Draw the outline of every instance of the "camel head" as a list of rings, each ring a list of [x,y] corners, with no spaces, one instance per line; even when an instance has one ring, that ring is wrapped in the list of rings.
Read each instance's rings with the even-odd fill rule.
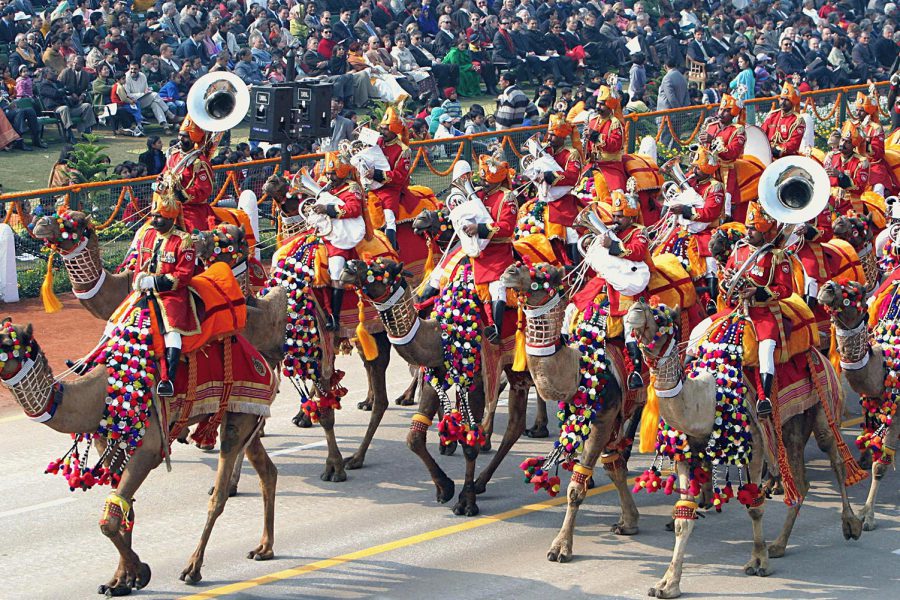
[[[848,281],[841,283],[831,280],[821,286],[817,295],[818,302],[842,327],[851,328],[858,326],[867,316],[866,305],[866,293],[865,286],[855,281]]]
[[[7,317],[0,324],[0,379],[7,380],[18,373],[25,360],[36,356],[39,350],[33,338],[33,330],[31,324],[23,326],[13,324],[11,318]]]
[[[411,277],[412,273],[404,269],[404,264],[389,259],[380,258],[367,261],[355,259],[347,262],[340,276],[340,282],[345,285],[350,285],[362,291],[369,299],[377,301],[386,298],[400,286],[405,285],[406,278]]]
[[[196,255],[208,266],[217,262],[225,262],[231,268],[249,258],[249,246],[243,226],[223,223],[211,230],[201,232],[193,236]]]
[[[671,309],[663,304],[653,305],[642,298],[630,307],[624,318],[626,336],[633,336],[639,344],[652,354],[662,352],[671,338],[678,335],[678,329],[680,322],[680,311],[678,307]]]
[[[559,291],[565,276],[564,268],[551,265],[547,263],[542,263],[532,266],[526,265],[520,261],[506,268],[500,279],[501,283],[507,287],[525,295],[529,304],[535,306],[543,304],[554,291]]]
[[[449,211],[444,208],[435,211],[431,210],[424,210],[413,220],[412,225],[413,232],[417,235],[422,236],[428,236],[435,240],[440,244],[445,244],[449,242],[453,234],[453,226],[449,219]]]
[[[871,243],[873,238],[871,217],[867,214],[861,216],[859,215],[852,214],[848,215],[842,215],[833,221],[833,230],[834,236],[851,244],[855,250],[859,251],[863,249],[867,244]]]
[[[64,253],[72,250],[86,237],[90,237],[93,227],[89,218],[85,213],[77,211],[66,211],[61,214],[53,214],[40,217],[34,221],[32,231],[34,236],[43,240],[48,246],[55,246]]]
[[[724,266],[731,254],[734,247],[738,241],[744,237],[744,232],[737,228],[717,228],[712,235],[709,244],[709,249],[711,254],[720,266]]]
[[[300,197],[290,193],[291,187],[289,180],[277,174],[273,174],[267,179],[262,188],[262,192],[276,204],[284,216],[294,216],[298,214]]]

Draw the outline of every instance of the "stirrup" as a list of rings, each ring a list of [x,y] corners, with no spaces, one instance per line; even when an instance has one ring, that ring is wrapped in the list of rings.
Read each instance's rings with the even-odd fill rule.
[[[627,386],[629,390],[636,390],[644,387],[645,385],[644,381],[641,375],[638,371],[633,371],[629,375],[627,381]]]
[[[485,328],[484,332],[485,336],[489,342],[495,345],[499,345],[500,341],[500,335],[498,326],[496,324],[492,324]]]
[[[169,380],[164,379],[159,382],[156,389],[158,397],[173,397],[175,394],[173,383]]]
[[[325,329],[328,331],[337,331],[339,327],[338,321],[334,315],[330,314],[326,316]]]
[[[718,312],[718,308],[716,303],[714,300],[710,299],[707,303],[705,308],[708,316],[714,315]]]
[[[769,399],[764,397],[764,398],[758,400],[756,406],[757,412],[757,416],[761,418],[767,418],[771,417],[772,411],[772,405]]]

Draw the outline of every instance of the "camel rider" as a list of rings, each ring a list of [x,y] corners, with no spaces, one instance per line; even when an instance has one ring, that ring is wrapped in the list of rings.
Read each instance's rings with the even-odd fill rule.
[[[804,120],[798,112],[800,105],[801,98],[795,87],[789,83],[785,83],[778,97],[779,101],[779,106],[768,114],[761,127],[769,140],[774,159],[798,154],[805,130],[806,125]]]
[[[778,234],[777,222],[766,214],[758,204],[754,202],[748,206],[746,243],[739,243],[735,248],[726,265],[726,273],[733,274],[744,267],[741,275],[742,283],[736,287],[736,297],[726,299],[731,308],[743,304],[756,332],[760,375],[763,395],[757,399],[757,416],[769,417],[772,411],[771,394],[775,371],[775,350],[786,343],[785,330],[778,301],[791,295],[793,286],[791,268],[787,259],[779,249],[772,249],[761,252],[753,258],[752,264],[747,264],[756,251],[765,244],[772,242]],[[723,287],[728,281],[723,278]]]
[[[146,294],[153,301],[165,345],[165,360],[157,392],[160,397],[174,397],[174,383],[182,345],[182,336],[197,334],[201,329],[194,300],[188,289],[188,285],[195,272],[195,254],[192,240],[189,234],[176,227],[181,211],[180,203],[170,194],[155,194],[153,207],[150,214],[150,226],[137,243],[137,261],[133,282],[133,290]]]
[[[620,101],[610,87],[603,85],[598,90],[596,100],[597,115],[589,121],[587,139],[587,155],[592,162],[594,167],[600,171],[606,182],[608,190],[625,189],[627,177],[624,167],[623,159],[625,143],[625,133],[623,125],[615,113],[620,105]],[[604,202],[607,198],[601,198]]]
[[[354,169],[338,152],[328,152],[325,156],[324,174],[329,178],[329,189],[327,194],[320,194],[311,212],[326,217],[331,222],[320,229],[328,232],[323,235],[323,242],[328,254],[328,270],[331,281],[331,312],[327,317],[325,328],[329,331],[337,331],[339,327],[341,306],[343,302],[344,288],[340,281],[340,277],[348,259],[356,258],[355,247],[365,236],[366,227],[363,217],[363,194],[362,189],[352,176]]]
[[[566,253],[557,252],[558,257],[562,263],[566,254],[573,263],[578,262],[579,254],[577,247],[578,235],[574,228],[574,222],[580,211],[581,206],[577,197],[571,191],[579,182],[582,172],[582,150],[577,128],[566,121],[563,114],[551,115],[548,130],[548,152],[560,167],[561,171],[544,173],[546,183],[551,186],[569,188],[570,192],[554,200],[548,201],[547,214],[547,221],[565,228],[565,239],[560,241],[565,244]],[[573,149],[566,148],[566,140],[571,137]],[[559,239],[548,235],[552,243]]]
[[[388,161],[389,169],[385,170],[369,168],[367,177],[383,185],[372,191],[379,201],[384,214],[385,232],[393,247],[398,250],[396,221],[403,193],[407,190],[410,180],[411,154],[408,144],[408,132],[397,109],[393,107],[387,107],[378,129],[381,136],[379,145]]]
[[[637,194],[614,190],[611,195],[613,224],[611,228],[615,236],[604,233],[599,236],[599,243],[609,250],[610,255],[629,261],[650,264],[649,244],[642,227],[634,223],[635,219],[641,215]],[[622,319],[632,304],[640,297],[646,296],[645,290],[630,296],[623,295],[607,282],[606,289],[609,306],[609,316]],[[628,388],[634,390],[644,386],[644,382],[640,374],[642,359],[637,342],[632,339],[627,341],[625,347],[634,367],[627,381]]]
[[[676,204],[670,207],[670,212],[680,216],[682,227],[696,239],[699,257],[705,260],[705,269],[704,278],[706,282],[710,299],[707,308],[708,314],[714,314],[716,310],[715,304],[718,286],[716,277],[717,264],[709,249],[709,244],[713,231],[720,225],[724,215],[725,203],[725,187],[712,176],[718,171],[718,161],[715,153],[699,145],[693,148],[694,152],[687,177],[691,185],[703,200],[703,205],[699,207],[683,204]]]
[[[485,187],[479,194],[494,223],[468,223],[463,229],[467,235],[489,240],[488,244],[478,257],[472,258],[475,286],[487,284],[492,306],[491,314],[493,323],[485,329],[485,335],[490,343],[499,345],[500,341],[500,332],[506,306],[507,288],[500,282],[500,278],[506,268],[514,262],[512,237],[515,229],[517,212],[515,196],[509,189],[511,173],[508,163],[495,157],[483,155],[479,158],[480,177]]]
[[[184,205],[182,210],[185,228],[188,233],[195,231],[206,231],[214,228],[218,221],[209,202],[213,187],[213,174],[209,163],[212,135],[197,126],[188,115],[183,121],[178,134],[178,143],[171,147],[168,153],[165,169],[158,180],[157,186],[168,183],[174,190],[178,198]]]
[[[699,143],[710,150],[714,142],[721,148],[717,154],[719,166],[716,178],[724,184],[726,197],[725,214],[730,215],[735,221],[743,222],[746,216],[746,205],[739,202],[740,198],[740,190],[737,173],[734,171],[735,161],[743,155],[746,137],[743,125],[733,122],[742,110],[742,106],[732,95],[724,94],[721,100],[716,120],[711,123],[699,134]]]
[[[804,299],[809,307],[816,312],[818,290],[821,285],[825,283],[831,278],[832,274],[825,254],[822,245],[832,240],[833,236],[832,222],[833,218],[833,210],[827,206],[813,221],[806,223],[796,232],[804,237],[803,241],[796,253],[803,267],[805,274]],[[820,315],[817,310],[817,322]]]
[[[885,159],[885,133],[879,118],[879,109],[876,98],[859,92],[854,106],[864,116],[859,125],[860,137],[863,148],[856,149],[858,153],[866,157],[869,163],[869,176],[868,183],[874,191],[882,196],[894,195],[898,190],[898,185],[894,178],[892,169]]]
[[[829,177],[832,192],[831,199],[831,208],[841,214],[845,214],[851,209],[860,214],[864,213],[860,197],[869,183],[869,164],[867,159],[856,152],[861,140],[860,130],[850,121],[844,123],[840,136],[838,151],[832,151],[826,157],[824,163],[825,170]]]

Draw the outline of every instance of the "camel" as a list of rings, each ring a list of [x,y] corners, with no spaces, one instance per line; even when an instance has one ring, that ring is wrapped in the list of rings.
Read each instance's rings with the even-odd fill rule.
[[[705,448],[713,431],[716,414],[716,374],[704,368],[696,377],[685,378],[677,347],[680,338],[678,310],[669,311],[662,305],[656,309],[641,301],[631,306],[625,318],[625,327],[638,339],[654,380],[653,384],[658,397],[660,414],[669,426],[686,434],[692,452],[696,454]],[[842,502],[841,515],[843,534],[846,539],[859,539],[863,526],[850,506],[845,483],[846,470],[834,434],[830,427],[820,399],[813,407],[787,421],[781,427],[789,464],[800,495],[805,495],[809,486],[805,476],[804,448],[812,432],[819,447],[828,456],[837,479]],[[752,524],[754,542],[750,561],[743,566],[747,575],[767,576],[772,572],[769,559],[783,556],[801,504],[790,506],[781,533],[771,545],[766,546],[762,530],[763,503],[752,503],[748,509]],[[696,521],[689,518],[675,518],[676,538],[672,561],[662,579],[648,592],[658,598],[673,598],[681,595],[680,586],[685,550]],[[754,419],[750,419],[752,457],[748,465],[750,483],[760,487],[765,456],[765,445],[761,428]],[[678,461],[675,465],[681,502],[695,502],[695,497],[689,495],[689,461]],[[755,407],[756,387],[748,384],[746,402]],[[830,363],[819,355],[825,369],[831,369]],[[660,333],[665,328],[671,328],[672,333]],[[841,415],[840,405],[834,414]]]
[[[381,281],[368,282],[366,272],[371,269],[376,277],[394,280],[403,275],[403,264],[383,259],[380,264],[368,265],[362,260],[349,260],[340,279],[344,284],[356,286],[374,303],[397,352],[407,362],[436,370],[440,378],[444,373],[444,362],[439,323],[433,319],[422,319],[418,317],[409,285],[404,280],[402,296],[390,306],[378,305],[398,290]],[[525,412],[531,380],[527,373],[513,372],[508,358],[501,366],[506,372],[510,385],[509,402],[509,421],[496,455],[475,480],[476,461],[480,448],[471,446],[463,447],[466,461],[465,482],[453,511],[457,515],[473,516],[479,513],[475,495],[483,492],[500,463],[523,432],[525,424]],[[425,445],[427,427],[438,412],[440,398],[431,386],[424,386],[416,417],[407,438],[407,446],[419,456],[429,471],[436,488],[436,500],[446,504],[455,494],[455,484],[432,458]],[[482,378],[479,374],[468,397],[475,421],[481,421],[485,411],[485,391]],[[496,398],[490,402],[496,407]]]
[[[94,434],[104,416],[107,391],[107,371],[103,368],[95,368],[84,376],[67,382],[60,387],[61,395],[56,396],[53,374],[41,349],[34,337],[31,325],[14,325],[6,318],[0,331],[0,351],[10,357],[0,369],[0,380],[4,381],[26,414],[47,417],[43,424],[58,432],[69,434]],[[274,556],[274,513],[277,470],[263,446],[257,433],[264,420],[263,416],[226,411],[219,432],[221,445],[214,492],[210,500],[207,520],[197,547],[180,576],[181,580],[192,585],[202,580],[201,569],[207,544],[216,521],[223,511],[228,497],[228,482],[237,459],[244,452],[259,475],[263,499],[264,525],[260,544],[248,552],[248,558],[255,560],[271,560]],[[99,588],[99,592],[111,596],[127,595],[133,588],[142,589],[150,582],[151,568],[142,562],[132,546],[132,531],[123,527],[125,518],[134,522],[133,506],[126,513],[111,511],[108,519],[101,520],[101,531],[113,543],[120,555],[119,564],[112,578]],[[136,449],[124,468],[121,479],[110,498],[117,497],[125,507],[131,505],[137,492],[149,473],[161,463],[165,443],[157,411],[152,410],[142,444]],[[20,356],[13,359],[12,350],[17,342],[23,347],[31,346],[32,366]],[[206,414],[189,419],[188,424],[199,422]],[[174,423],[177,411],[172,416],[166,430]],[[20,378],[17,384],[8,383],[12,377]],[[276,392],[274,388],[268,399],[269,403]]]
[[[851,388],[862,397],[879,400],[884,397],[886,372],[884,349],[880,343],[870,343],[865,306],[852,301],[844,305],[844,291],[859,299],[865,298],[865,291],[857,282],[850,282],[844,286],[832,281],[825,284],[819,291],[818,301],[830,311],[836,334],[836,344],[840,357],[842,371]],[[872,479],[869,492],[861,514],[864,530],[870,531],[876,528],[875,505],[879,485],[893,460],[893,455],[900,437],[900,419],[895,417],[883,437],[883,444],[886,451],[882,460],[872,461]]]
[[[575,393],[581,379],[580,353],[574,346],[563,344],[553,354],[546,356],[526,354],[528,370],[541,397],[555,404],[569,401]],[[592,472],[600,456],[610,442],[621,436],[625,419],[620,419],[622,394],[625,384],[623,374],[614,371],[615,378],[603,391],[604,402],[603,409],[595,418],[579,464],[585,469]],[[573,477],[567,489],[567,511],[561,530],[553,541],[547,556],[550,561],[567,562],[572,558],[575,521],[580,506],[586,496],[587,482],[579,482]],[[611,528],[612,532],[619,535],[635,535],[638,531],[638,512],[627,481],[627,459],[616,461],[604,461],[604,465],[619,494],[621,513],[619,521]],[[536,291],[532,287],[532,278],[528,268],[521,265],[510,265],[500,279],[505,285],[525,295],[525,307],[530,310],[538,310],[552,298],[539,279]],[[546,317],[526,317],[526,340],[541,337],[548,326],[551,331],[560,332],[562,324],[563,310],[551,310]],[[562,283],[565,274],[564,269],[545,264],[551,290]],[[617,458],[617,452],[613,452],[609,458]]]

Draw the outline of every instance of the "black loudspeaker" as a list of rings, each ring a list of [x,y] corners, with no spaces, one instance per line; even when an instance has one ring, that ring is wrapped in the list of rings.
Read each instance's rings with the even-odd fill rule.
[[[333,91],[333,84],[311,79],[307,79],[296,83],[296,92],[293,105],[296,112],[297,133],[301,136],[318,137],[330,136],[332,131],[331,120],[331,99]]]
[[[257,86],[251,87],[251,110],[250,139],[268,142],[272,144],[285,144],[293,141],[292,111],[295,94],[295,89],[293,85]]]

